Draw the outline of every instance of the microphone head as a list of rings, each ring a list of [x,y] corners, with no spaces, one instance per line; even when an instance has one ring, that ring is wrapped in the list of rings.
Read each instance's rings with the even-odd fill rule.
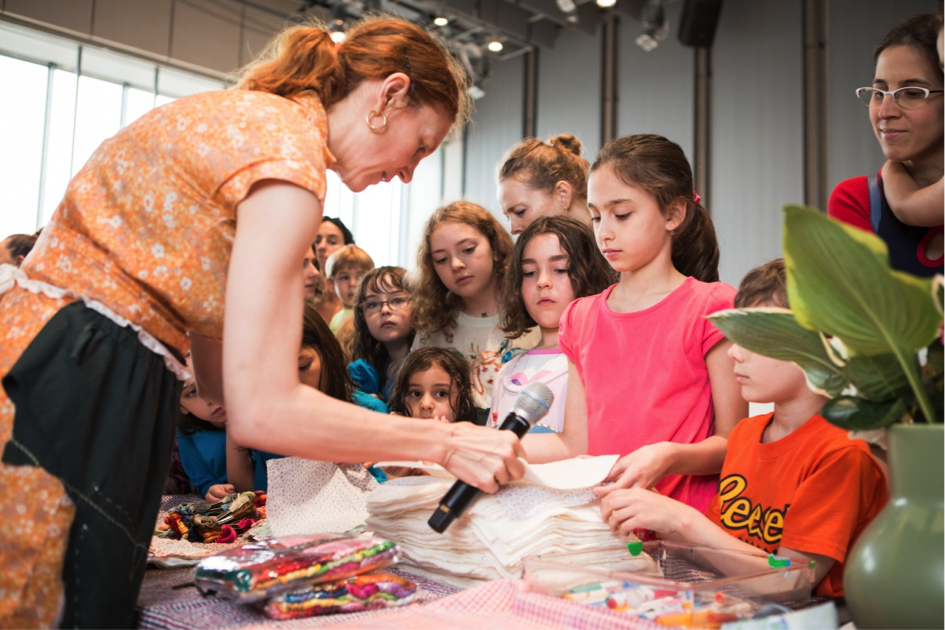
[[[533,382],[524,388],[519,395],[512,410],[512,412],[524,419],[531,425],[543,418],[548,412],[554,400],[554,395],[550,388],[544,384],[539,382]]]

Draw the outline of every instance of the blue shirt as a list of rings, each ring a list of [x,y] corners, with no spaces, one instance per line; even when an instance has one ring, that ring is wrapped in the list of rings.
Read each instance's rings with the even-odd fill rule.
[[[178,448],[183,468],[193,487],[202,498],[206,496],[209,486],[226,483],[226,430],[204,430],[187,434],[180,431],[176,432]]]
[[[251,450],[254,469],[254,489],[268,492],[267,461],[284,457],[277,454],[255,450]],[[353,403],[364,408],[384,414],[388,413],[387,405],[382,401],[357,389],[353,393]],[[386,474],[372,466],[369,471],[380,483],[387,480]],[[224,478],[225,476],[225,457],[224,459]]]

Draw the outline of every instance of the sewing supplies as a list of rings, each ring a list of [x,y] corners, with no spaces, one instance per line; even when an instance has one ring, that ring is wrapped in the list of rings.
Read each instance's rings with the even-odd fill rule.
[[[165,517],[163,525],[154,534],[161,538],[180,539],[198,543],[230,543],[235,541],[238,536],[246,532],[259,520],[265,518],[266,493],[260,491],[229,494],[221,501],[210,504],[204,501],[185,503],[170,509]]]
[[[283,620],[337,613],[349,613],[408,605],[416,598],[417,585],[410,580],[386,573],[369,573],[327,583],[314,585],[286,592],[268,600],[261,608],[269,618]]]
[[[201,561],[196,570],[195,582],[202,591],[214,591],[226,597],[252,602],[307,585],[338,580],[389,566],[400,559],[396,543],[368,534],[349,535],[341,534],[317,534],[313,535],[279,537],[231,549]]]

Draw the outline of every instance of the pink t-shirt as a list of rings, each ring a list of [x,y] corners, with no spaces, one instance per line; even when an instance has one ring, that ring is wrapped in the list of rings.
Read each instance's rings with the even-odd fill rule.
[[[580,299],[571,304],[562,315],[559,333],[559,346],[575,365],[585,387],[588,421],[588,452],[591,456],[610,454],[626,455],[643,446],[664,441],[688,444],[700,442],[713,434],[714,417],[709,376],[704,356],[724,337],[704,316],[733,306],[735,290],[725,283],[704,283],[689,277],[673,292],[654,306],[638,312],[616,314],[605,304],[615,285],[598,295]],[[660,492],[684,502],[703,512],[718,489],[718,476],[672,476],[664,477],[656,486]]]

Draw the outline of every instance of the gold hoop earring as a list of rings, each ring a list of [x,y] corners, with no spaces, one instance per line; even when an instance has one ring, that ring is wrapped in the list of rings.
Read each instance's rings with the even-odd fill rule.
[[[386,114],[382,112],[378,112],[375,110],[371,110],[366,116],[366,123],[368,127],[372,132],[377,133],[381,132],[386,128],[387,122]],[[377,117],[381,118],[381,124],[377,126],[372,124],[372,120]]]

